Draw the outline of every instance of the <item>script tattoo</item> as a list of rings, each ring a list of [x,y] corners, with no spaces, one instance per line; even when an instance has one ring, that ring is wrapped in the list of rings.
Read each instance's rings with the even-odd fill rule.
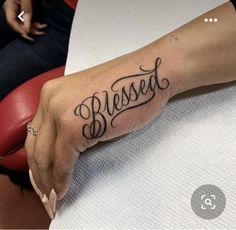
[[[150,70],[146,70],[141,66],[139,67],[140,73],[119,78],[110,87],[110,91],[105,90],[100,92],[95,92],[92,96],[88,97],[81,102],[74,110],[74,114],[79,117],[86,121],[82,128],[82,133],[85,138],[90,139],[98,138],[104,135],[107,129],[108,125],[114,128],[114,123],[116,119],[120,114],[125,112],[125,111],[139,107],[151,101],[155,96],[158,90],[166,90],[169,86],[169,81],[167,78],[163,78],[159,79],[158,73],[158,69],[161,64],[161,58],[158,57],[155,61],[154,68]],[[110,116],[109,125],[106,117]]]

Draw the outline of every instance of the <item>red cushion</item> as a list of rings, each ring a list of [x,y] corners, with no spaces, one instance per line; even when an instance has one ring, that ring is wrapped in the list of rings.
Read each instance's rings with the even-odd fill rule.
[[[2,159],[0,159],[0,165],[1,165],[8,169],[16,171],[28,171],[29,167],[28,168],[27,157],[24,147],[22,147],[22,148],[18,150],[9,156],[6,157]]]
[[[78,0],[64,0],[65,3],[73,9],[74,9],[75,11],[76,7]]]
[[[0,103],[0,156],[7,156],[13,154],[13,156],[10,156],[8,161],[7,158],[0,159],[0,164],[4,166],[4,161],[9,167],[9,162],[16,166],[15,169],[20,170],[26,166],[26,155],[23,149],[20,149],[23,147],[27,132],[26,131],[26,126],[29,121],[31,121],[37,109],[39,101],[39,97],[41,88],[46,81],[59,77],[64,75],[64,66],[52,70],[42,74],[30,80],[18,87],[5,97]],[[21,159],[23,163],[17,162],[11,162],[15,159],[17,161]],[[16,155],[14,159],[15,153]]]

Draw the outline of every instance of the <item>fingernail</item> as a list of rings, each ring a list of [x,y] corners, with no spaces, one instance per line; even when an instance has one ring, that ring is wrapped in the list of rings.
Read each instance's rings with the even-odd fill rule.
[[[49,196],[49,201],[51,208],[51,209],[55,215],[56,209],[57,197],[56,193],[54,189],[52,189]]]
[[[44,28],[48,27],[48,24],[45,23],[40,25]]]
[[[42,203],[45,204],[48,202],[48,198],[47,197],[45,193],[41,199]]]
[[[34,42],[34,39],[31,37],[25,34],[20,35],[25,39],[31,42]]]
[[[39,189],[35,182],[34,178],[33,177],[32,171],[29,169],[29,177],[32,185],[37,195],[41,197],[43,196],[42,193]]]
[[[46,210],[50,218],[53,219],[54,217],[53,213],[50,206],[49,201],[45,193],[44,196],[41,191],[39,189],[35,182],[34,178],[33,177],[32,171],[29,168],[29,177],[32,185],[36,193],[40,198],[42,202],[43,203]]]
[[[46,210],[48,214],[51,219],[54,219],[54,216],[52,211],[50,205],[49,201],[46,195],[45,193],[41,199],[42,203],[43,203]]]
[[[42,31],[36,31],[31,34],[35,35],[39,35],[37,36],[43,35],[47,34],[46,33]]]

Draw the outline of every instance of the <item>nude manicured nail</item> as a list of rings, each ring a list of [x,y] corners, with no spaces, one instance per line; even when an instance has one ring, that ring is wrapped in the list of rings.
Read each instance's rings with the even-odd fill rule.
[[[42,203],[43,203],[46,210],[50,218],[53,219],[54,217],[54,215],[51,209],[49,201],[45,193],[41,199]]]
[[[43,204],[46,204],[48,201],[48,199],[46,195],[44,194],[41,200]]]
[[[54,214],[56,211],[57,196],[56,193],[54,189],[52,189],[49,196],[49,201],[51,208]]]
[[[41,192],[36,184],[34,179],[33,176],[32,172],[29,168],[29,177],[32,185],[37,195],[41,197],[40,198],[43,196],[42,192]]]
[[[35,191],[40,198],[42,202],[43,203],[46,210],[50,218],[53,219],[54,217],[53,213],[50,206],[51,206],[47,197],[45,193],[44,196],[41,191],[39,189],[35,182],[34,178],[33,177],[32,171],[29,168],[29,177],[32,185]]]

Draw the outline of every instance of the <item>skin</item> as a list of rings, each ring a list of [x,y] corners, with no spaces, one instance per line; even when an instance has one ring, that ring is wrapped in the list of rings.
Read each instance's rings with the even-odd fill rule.
[[[235,63],[236,57],[236,23],[235,10],[231,3],[226,3],[192,21],[143,48],[131,53],[81,72],[73,74],[69,77],[64,77],[47,82],[42,89],[38,110],[32,122],[33,127],[39,130],[38,135],[28,134],[25,145],[27,153],[29,166],[32,172],[38,190],[49,198],[53,187],[58,199],[62,199],[68,191],[74,166],[81,153],[100,142],[106,141],[131,132],[144,126],[160,114],[170,99],[177,94],[196,87],[232,81],[236,80],[236,67]],[[129,103],[120,104],[125,91],[128,95],[130,91]],[[208,24],[203,20],[210,17],[219,18],[217,23]],[[150,87],[150,79],[156,79],[155,87]],[[136,89],[129,90],[133,84]],[[134,98],[138,91],[139,96]]]
[[[32,42],[35,40],[32,37],[32,35],[36,36],[46,34],[41,30],[47,27],[47,26],[48,25],[37,22],[33,22],[31,21],[33,14],[32,0],[6,0],[3,5],[3,9],[5,13],[6,16],[6,20],[8,24],[13,30],[19,34],[25,39]],[[24,19],[24,23],[21,22],[18,17],[19,13],[21,12],[24,11],[23,18]]]

